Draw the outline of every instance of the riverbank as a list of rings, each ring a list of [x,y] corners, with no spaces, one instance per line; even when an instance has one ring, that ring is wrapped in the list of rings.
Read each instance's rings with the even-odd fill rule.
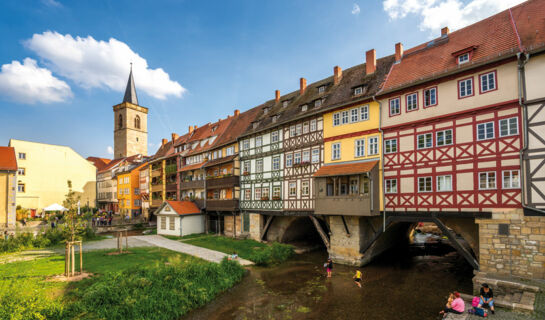
[[[219,264],[207,262],[191,256],[159,248],[131,248],[128,254],[114,255],[108,254],[114,250],[88,252],[84,254],[84,270],[92,274],[90,278],[75,282],[51,281],[64,270],[64,256],[58,255],[27,261],[16,262],[0,265],[0,319],[93,319],[97,318],[112,319],[132,319],[136,318],[151,319],[177,319],[192,309],[202,306],[212,300],[219,293],[231,287],[242,279],[245,270],[237,263],[225,261]]]

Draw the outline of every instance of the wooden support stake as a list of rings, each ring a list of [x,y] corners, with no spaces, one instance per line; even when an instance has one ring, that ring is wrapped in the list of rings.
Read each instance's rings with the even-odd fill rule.
[[[82,267],[83,263],[82,262],[82,243],[80,240],[79,244],[80,250],[80,273],[81,275],[83,271],[81,270],[83,270]]]
[[[125,232],[125,240],[126,244],[125,248],[128,252],[128,233],[126,229]]]
[[[75,249],[73,245],[73,243],[71,243],[71,257],[72,263],[71,267],[72,271],[72,276],[76,275],[75,274]]]
[[[69,267],[68,269],[69,259],[69,254],[68,250],[69,244],[70,243],[66,242],[65,247],[65,276],[68,277]]]

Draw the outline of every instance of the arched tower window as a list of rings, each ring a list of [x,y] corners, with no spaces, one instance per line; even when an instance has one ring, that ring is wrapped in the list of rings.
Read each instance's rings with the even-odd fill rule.
[[[118,123],[118,127],[120,130],[123,126],[123,118],[121,114],[119,116]]]
[[[134,121],[134,125],[136,129],[140,129],[140,118],[137,114]]]

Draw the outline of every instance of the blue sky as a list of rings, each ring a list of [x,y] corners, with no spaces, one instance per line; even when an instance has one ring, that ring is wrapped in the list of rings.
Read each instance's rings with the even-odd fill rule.
[[[274,90],[279,89],[282,94],[298,89],[299,77],[306,77],[309,83],[329,76],[337,64],[344,69],[363,62],[365,51],[375,48],[379,57],[394,53],[394,43],[402,41],[406,49],[438,35],[442,25],[460,27],[520,1],[506,0],[326,1],[172,1],[124,1],[5,0],[0,3],[0,35],[3,40],[0,49],[0,105],[3,120],[0,129],[0,145],[7,145],[10,138],[70,146],[83,156],[111,157],[107,150],[113,145],[113,117],[112,106],[121,102],[131,60],[135,60],[135,80],[140,104],[148,108],[149,153],[153,154],[162,138],[169,137],[172,132],[185,133],[189,125],[200,125],[228,116],[235,108],[246,110],[274,97]],[[81,59],[75,59],[74,47],[84,53]],[[429,8],[436,8],[433,20],[429,15]]]

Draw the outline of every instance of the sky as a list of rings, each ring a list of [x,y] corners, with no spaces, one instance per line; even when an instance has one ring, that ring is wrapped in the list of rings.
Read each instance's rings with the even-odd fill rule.
[[[394,44],[401,41],[406,49],[439,36],[441,27],[447,26],[453,31],[522,2],[518,0],[363,0],[356,1],[288,0],[173,1],[113,0],[76,1],[60,0],[1,0],[0,5],[0,115],[0,145],[7,145],[10,138],[69,146],[83,156],[112,157],[114,119],[111,107],[122,102],[131,62],[140,106],[148,107],[148,154],[156,153],[162,138],[170,138],[171,133],[185,134],[189,125],[202,125],[226,117],[236,109],[244,111],[273,98],[275,89],[285,94],[298,89],[300,76],[312,83],[331,75],[336,64],[345,69],[364,62],[366,50],[377,49],[377,57],[394,54]]]

